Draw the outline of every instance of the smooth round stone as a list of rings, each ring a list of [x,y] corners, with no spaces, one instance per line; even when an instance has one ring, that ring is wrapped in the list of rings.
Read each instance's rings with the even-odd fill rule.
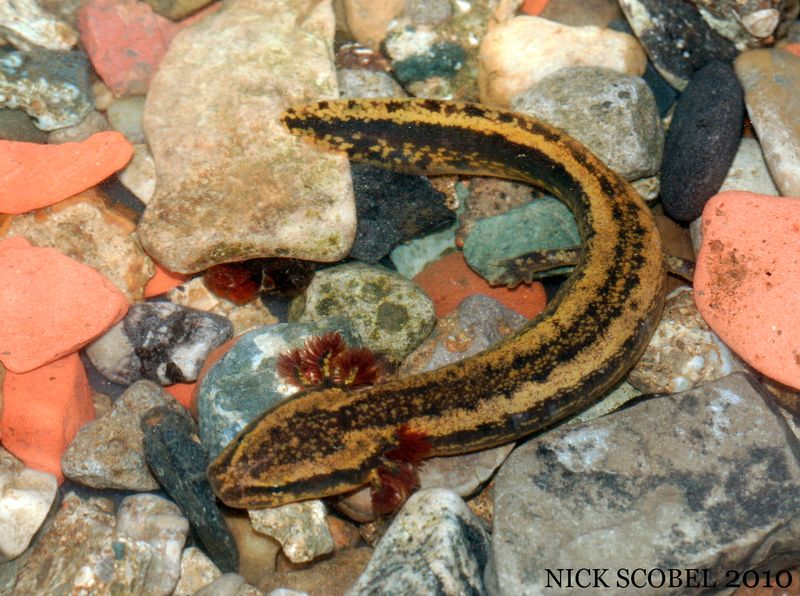
[[[661,172],[661,196],[666,213],[674,219],[684,222],[692,221],[699,216],[706,201],[719,190],[735,157],[741,137],[744,113],[743,92],[731,66],[720,62],[712,62],[697,72],[693,77],[676,106],[666,140]]]
[[[114,100],[108,108],[107,113],[108,119],[111,127],[124,135],[131,143],[140,144],[145,142],[145,137],[142,125],[142,116],[144,108],[145,100],[144,96],[133,96]]]
[[[762,373],[786,385],[800,390],[800,329],[797,324],[800,314],[800,257],[800,199],[768,196],[732,191],[718,194],[708,202],[703,212],[703,241],[698,257],[694,282],[696,302],[701,315],[722,340],[749,364]]]

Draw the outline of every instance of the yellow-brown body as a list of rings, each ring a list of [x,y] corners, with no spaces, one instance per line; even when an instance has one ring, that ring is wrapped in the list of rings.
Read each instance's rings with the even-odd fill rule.
[[[487,448],[523,437],[587,406],[620,379],[641,354],[657,324],[663,304],[666,269],[659,237],[650,212],[635,190],[581,145],[559,130],[528,117],[472,104],[426,100],[350,100],[325,102],[291,109],[282,117],[289,130],[328,148],[346,152],[352,159],[412,173],[488,175],[523,181],[546,189],[563,201],[575,214],[584,247],[575,270],[545,311],[513,335],[483,353],[432,372],[389,381],[355,393],[332,389],[305,392],[278,405],[248,425],[209,467],[208,476],[217,495],[229,506],[254,508],[343,493],[363,485],[385,461],[384,453],[396,446],[396,432],[401,425],[426,436],[434,455],[448,455]]]

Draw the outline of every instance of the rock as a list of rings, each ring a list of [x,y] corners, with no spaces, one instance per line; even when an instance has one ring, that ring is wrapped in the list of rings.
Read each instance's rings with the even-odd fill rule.
[[[442,317],[452,312],[463,299],[474,294],[479,294],[490,297],[527,318],[532,318],[544,309],[547,299],[544,288],[540,282],[520,285],[512,290],[505,287],[492,288],[485,280],[469,268],[461,252],[455,251],[444,256],[425,267],[422,272],[414,277],[414,282],[421,287],[433,302],[438,317]]]
[[[434,306],[419,287],[397,274],[381,267],[358,263],[347,263],[316,272],[305,294],[294,300],[289,319],[301,322],[317,321],[332,316],[342,316],[350,321],[366,347],[375,352],[384,354],[391,360],[399,362],[427,336],[435,324]]]
[[[341,98],[370,98],[393,97],[405,97],[406,93],[400,85],[386,72],[352,68],[337,69],[337,78]]]
[[[99,191],[93,188],[60,203],[29,213],[9,218],[0,232],[0,236],[22,236],[35,246],[52,248],[67,256],[96,270],[105,276],[132,302],[142,299],[145,284],[154,272],[153,262],[143,251],[135,234],[136,226],[121,210],[111,207]]]
[[[139,199],[146,204],[150,201],[155,192],[156,182],[155,162],[146,144],[135,144],[133,157],[126,167],[117,174],[119,181]]]
[[[459,212],[456,245],[462,249],[466,237],[470,234],[478,220],[503,214],[513,209],[530,203],[532,199],[547,196],[544,192],[536,190],[529,185],[514,181],[483,177],[470,177],[467,184],[458,186],[463,210]]]
[[[736,56],[736,50],[732,43],[721,36],[708,26],[694,7],[683,0],[620,0],[620,6],[639,40],[642,44],[655,67],[664,78],[675,88],[682,91],[688,84],[694,73],[713,60],[730,64]]]
[[[168,271],[161,267],[156,263],[156,270],[154,275],[147,283],[144,294],[146,298],[157,296],[166,292],[176,287],[189,280],[190,276],[178,273]]]
[[[333,551],[334,543],[326,521],[326,507],[321,500],[310,500],[297,503],[291,503],[273,508],[248,510],[251,522],[256,531],[271,537],[281,544],[284,553],[293,563],[306,562]]]
[[[737,373],[687,392],[650,399],[585,424],[562,427],[533,439],[515,450],[496,478],[492,552],[485,576],[490,594],[525,594],[546,592],[547,569],[566,585],[565,561],[575,562],[575,567],[608,569],[604,593],[622,594],[633,568],[707,569],[708,580],[724,583],[727,569],[747,569],[754,565],[782,564],[797,539],[800,499],[791,487],[800,481],[796,441],[773,402],[751,377]]]
[[[23,52],[4,49],[0,51],[0,106],[11,108],[22,108],[36,120],[36,125],[42,130],[50,130],[74,125],[80,122],[93,108],[89,87],[89,69],[85,54],[79,51],[62,52],[42,49],[35,49]]]
[[[350,251],[350,256],[359,260],[374,263],[382,259],[397,245],[450,225],[455,221],[455,213],[447,208],[444,194],[435,190],[425,176],[414,176],[391,171],[362,164],[352,164],[352,169],[358,222],[355,241]]]
[[[198,391],[197,401],[200,437],[211,458],[215,458],[237,433],[260,414],[299,390],[277,374],[276,364],[278,356],[303,345],[308,338],[335,331],[341,334],[348,345],[360,345],[360,341],[346,322],[341,319],[329,319],[312,323],[279,324],[255,330],[246,334],[204,375]]]
[[[744,192],[729,191],[715,196],[708,203],[703,213],[703,241],[698,257],[694,281],[696,302],[700,313],[715,333],[746,362],[762,373],[789,386],[800,389],[800,354],[797,347],[800,343],[796,322],[800,309],[796,289],[800,272],[797,259],[800,243],[797,232],[800,228],[800,199],[773,197]]]
[[[210,584],[223,574],[206,555],[199,549],[195,547],[189,547],[182,551],[180,577],[172,596],[192,596],[200,589]]]
[[[745,99],[748,113],[758,136],[766,162],[776,186],[784,196],[800,196],[800,102],[794,92],[800,82],[800,57],[779,49],[766,50],[751,50],[740,55],[734,66],[745,92]]]
[[[377,50],[384,39],[390,22],[402,12],[405,6],[405,0],[388,0],[380,3],[376,3],[369,0],[344,0],[345,13],[347,25],[355,40],[362,44]]]
[[[448,491],[440,489],[430,489],[414,494],[399,513],[377,547],[366,569],[347,593],[352,596],[370,593],[458,593],[484,594],[483,569],[489,555],[490,543],[488,534],[480,522],[459,497]]]
[[[55,475],[60,483],[63,479],[60,460],[63,453],[80,428],[95,417],[90,387],[78,355],[73,353],[60,359],[25,373],[6,372],[3,391],[3,415],[0,424],[3,446],[31,468]]]
[[[214,562],[223,572],[234,571],[238,565],[238,555],[235,543],[217,507],[215,497],[205,474],[208,463],[208,455],[199,442],[196,426],[189,416],[164,408],[152,408],[142,419],[141,426],[144,433],[144,442],[146,459],[154,475],[165,490],[181,509]]]
[[[645,72],[646,56],[634,38],[630,35],[595,27],[570,27],[536,17],[519,16],[494,26],[487,34],[481,44],[478,81],[481,101],[501,107],[509,106],[513,98],[547,76],[566,66],[598,66],[637,76]]]
[[[393,61],[394,76],[402,85],[437,77],[444,79],[453,78],[465,64],[467,57],[463,47],[459,44],[439,36],[437,28],[422,26],[418,27],[408,22],[407,17],[399,22],[396,20],[392,22],[386,38],[383,43],[389,58]]]
[[[183,408],[164,392],[161,387],[150,381],[143,380],[133,383],[116,402],[108,415],[86,425],[77,434],[62,457],[62,469],[66,476],[85,485],[103,489],[108,488],[137,491],[157,490],[160,486],[148,469],[144,452],[143,435],[140,425],[141,417],[151,408],[159,406],[169,408],[180,413]]]
[[[107,113],[108,119],[112,128],[122,134],[133,144],[140,144],[145,143],[145,138],[142,126],[142,117],[145,101],[144,97],[138,96],[115,99],[108,108]]]
[[[208,585],[197,591],[194,596],[256,596],[264,593],[246,583],[243,577],[236,573],[226,573],[221,576]]]
[[[125,318],[87,348],[87,353],[94,364],[103,375],[115,382],[129,384],[144,378],[166,385],[194,381],[206,357],[213,349],[232,337],[232,327],[229,321],[223,317],[165,302],[134,303]]]
[[[691,0],[698,8],[705,21],[721,35],[730,40],[741,50],[751,47],[767,45],[784,36],[800,10],[800,3],[796,0]]]
[[[612,0],[549,0],[539,14],[535,16],[571,26],[589,26],[606,27],[614,20],[623,17],[617,2]]]
[[[531,252],[574,248],[580,245],[580,237],[574,217],[565,204],[550,195],[533,201],[499,215],[477,221],[464,241],[463,254],[468,266],[493,286],[509,284],[515,286],[522,281],[512,270],[517,259]],[[533,277],[542,277],[567,273],[570,269],[562,266],[539,272]]]
[[[4,449],[0,447],[0,561],[4,562],[17,557],[28,547],[34,535],[41,526],[48,514],[54,501],[58,487],[57,479],[53,475],[26,468],[24,464]]]
[[[47,135],[46,142],[50,144],[77,143],[83,142],[96,133],[110,130],[110,126],[104,115],[96,110],[92,110],[80,122],[72,126],[61,128],[51,131]]]
[[[238,572],[244,577],[245,581],[255,585],[264,574],[274,573],[276,558],[281,549],[281,545],[274,539],[255,530],[248,516],[230,514],[223,514],[226,522],[236,543],[239,556]]]
[[[156,13],[173,20],[179,20],[199,10],[214,0],[145,0],[153,9]]]
[[[666,213],[675,220],[689,222],[699,216],[706,201],[719,190],[733,161],[741,138],[744,110],[742,90],[731,67],[720,62],[711,62],[695,73],[677,105],[667,135],[661,172],[661,196]]]
[[[75,45],[78,39],[77,32],[67,23],[47,11],[35,0],[16,0],[12,2],[3,2],[0,6],[0,30],[3,36],[17,48],[23,50],[29,50],[35,47],[51,50],[68,50]]]
[[[430,234],[424,237],[413,240],[408,243],[397,246],[390,254],[390,260],[398,272],[404,277],[410,279],[417,275],[428,264],[436,260],[446,253],[455,249],[455,239],[456,223],[444,230]]]
[[[10,109],[0,108],[0,139],[4,140],[31,143],[46,143],[48,137],[47,133],[37,128],[32,118],[23,109]]]
[[[288,0],[265,3],[258,0],[236,0],[224,9],[203,19],[174,40],[152,83],[145,108],[144,126],[156,166],[159,185],[140,223],[139,235],[147,251],[168,270],[187,273],[198,271],[215,264],[261,257],[277,256],[334,262],[347,254],[355,232],[355,211],[346,159],[323,152],[290,135],[277,119],[288,105],[338,96],[331,49],[334,25],[330,3],[315,3],[306,11]],[[175,104],[186,106],[176,113]]]
[[[540,80],[526,91],[514,97],[511,103],[512,110],[531,115],[565,131],[588,148],[613,170],[629,181],[656,174],[660,168],[664,139],[664,135],[656,104],[652,92],[640,77],[622,74],[608,69],[593,67],[566,67]]]
[[[778,192],[767,168],[759,142],[755,139],[750,137],[742,137],[740,144],[733,162],[721,187],[720,192],[731,190],[739,190],[768,195],[777,196]]]
[[[660,322],[643,355],[628,375],[628,382],[641,391],[647,393],[671,393],[689,390],[701,384],[719,379],[736,371],[747,372],[742,364],[708,327],[695,306],[692,290],[684,286],[669,295]]]
[[[189,531],[189,524],[175,504],[155,495],[145,494],[126,497],[119,506],[115,534],[148,544],[153,555],[147,570],[146,578],[142,590],[142,594],[165,596],[171,595],[179,579],[181,567],[181,553]]]
[[[307,568],[292,571],[264,574],[260,581],[256,584],[263,592],[269,593],[273,596],[294,596],[298,593],[321,594],[328,596],[343,596],[347,590],[354,582],[366,566],[373,552],[371,548],[361,547],[335,553],[331,558],[323,560]]]

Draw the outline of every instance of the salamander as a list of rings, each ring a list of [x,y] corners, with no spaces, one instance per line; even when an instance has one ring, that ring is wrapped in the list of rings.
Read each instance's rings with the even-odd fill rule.
[[[576,268],[544,311],[519,330],[484,352],[434,371],[388,380],[358,392],[332,388],[302,392],[265,412],[243,429],[210,465],[207,474],[215,492],[223,502],[233,507],[256,508],[345,493],[374,480],[378,468],[392,465],[385,454],[398,448],[399,428],[425,439],[430,455],[452,455],[493,447],[530,435],[588,406],[617,382],[640,357],[659,320],[665,296],[666,268],[660,237],[650,211],[636,191],[581,144],[562,131],[530,117],[477,104],[421,99],[356,100],[326,101],[290,108],[281,118],[288,130],[327,149],[345,153],[350,159],[410,173],[481,175],[517,180],[543,188],[564,202],[576,217],[582,243]]]

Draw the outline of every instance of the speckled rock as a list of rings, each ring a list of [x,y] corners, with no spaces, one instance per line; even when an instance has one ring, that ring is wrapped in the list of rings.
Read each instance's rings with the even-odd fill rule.
[[[800,197],[800,99],[796,93],[800,80],[800,57],[779,49],[746,51],[736,60],[735,69],[745,91],[745,99],[748,113],[759,138],[766,162],[776,186],[783,196]]]
[[[188,547],[183,552],[181,558],[180,577],[173,593],[173,596],[193,596],[196,591],[211,583],[223,574],[206,555],[199,549],[195,547]]]
[[[35,0],[16,0],[0,3],[0,32],[4,38],[17,48],[23,50],[29,50],[35,47],[53,50],[68,50],[75,45],[78,39],[78,35],[74,28],[54,15],[48,12]]]
[[[57,144],[73,142],[81,142],[87,139],[95,133],[110,130],[110,126],[105,116],[96,110],[92,110],[78,123],[72,126],[57,129],[49,132],[47,136],[47,143],[52,144]]]
[[[279,324],[257,329],[244,335],[203,377],[197,396],[200,437],[211,458],[215,458],[243,427],[260,414],[299,390],[277,374],[276,363],[278,356],[293,348],[302,346],[309,337],[335,331],[340,332],[348,345],[361,345],[351,327],[343,319],[327,319],[311,323]]]
[[[683,90],[695,72],[713,60],[731,63],[736,55],[736,50],[732,43],[709,27],[695,8],[683,0],[620,0],[620,5],[632,28],[647,52],[654,65],[665,79],[676,89]]]
[[[210,3],[214,0],[143,0],[152,7],[155,12],[170,19],[177,20],[181,19],[197,11]]]
[[[642,392],[653,393],[686,391],[706,382],[714,381],[737,371],[746,372],[746,367],[710,329],[698,312],[690,288],[684,286],[669,295],[659,324],[644,354],[628,375],[628,381]]]
[[[379,543],[365,571],[348,591],[348,595],[383,593],[400,594],[407,593],[486,594],[482,574],[490,549],[489,535],[480,522],[457,495],[443,489],[429,489],[415,494],[409,499]]]
[[[46,143],[48,137],[47,133],[38,129],[34,123],[33,119],[22,109],[10,109],[0,108],[0,139],[6,140],[35,143]]]
[[[565,131],[588,148],[613,170],[629,181],[656,174],[660,168],[664,139],[664,134],[653,94],[641,78],[595,67],[568,67],[546,77],[512,100],[511,109],[536,117]]]
[[[12,51],[3,48],[0,52],[0,107],[21,108],[36,120],[36,125],[42,130],[51,130],[78,124],[93,108],[89,84],[89,65],[85,54],[80,51],[63,52],[39,49],[27,51]]]
[[[266,574],[262,578],[256,585],[263,591],[273,596],[299,596],[303,594],[323,594],[327,596],[342,596],[354,582],[366,566],[373,552],[371,548],[361,547],[337,552],[331,558],[320,561],[308,567],[296,570]]]
[[[711,62],[696,73],[682,95],[675,109],[667,135],[660,177],[662,200],[666,214],[678,221],[687,222],[694,220],[700,215],[707,200],[719,190],[735,157],[741,136],[744,113],[743,92],[730,65],[719,62]]]
[[[156,176],[155,163],[148,147],[146,144],[135,144],[133,157],[126,167],[117,174],[119,181],[132,193],[141,201],[146,204],[151,200],[155,192],[156,182]]]
[[[183,407],[158,385],[150,381],[142,380],[131,385],[115,403],[110,413],[82,427],[62,457],[62,470],[65,476],[88,486],[138,491],[157,490],[160,486],[149,470],[145,458],[142,432],[139,419],[151,408],[161,406],[181,412]]]
[[[232,324],[223,317],[167,302],[133,303],[124,319],[88,347],[87,352],[94,365],[104,376],[117,383],[129,384],[141,379],[149,379],[164,385],[194,381],[206,357],[212,350],[232,337]]]
[[[707,23],[721,35],[730,40],[741,50],[751,47],[769,45],[776,39],[783,37],[800,10],[800,3],[796,0],[689,0],[696,5]]]
[[[45,208],[19,215],[6,217],[0,216],[0,237],[23,236],[35,246],[53,248],[73,259],[91,267],[103,274],[131,301],[142,300],[145,283],[155,272],[155,267],[151,259],[145,254],[138,241],[135,224],[119,210],[112,208],[96,188],[92,188],[74,197]]]
[[[352,164],[352,170],[358,222],[355,241],[350,251],[350,256],[359,260],[374,263],[386,256],[396,245],[448,226],[455,221],[455,213],[447,208],[445,195],[434,189],[426,177],[399,173],[362,164]]]
[[[523,92],[535,83],[563,67],[572,66],[598,66],[637,76],[645,72],[646,56],[634,37],[623,33],[596,27],[570,27],[536,17],[520,16],[508,20],[492,28],[481,43],[478,82],[482,102],[507,108],[514,96]]]
[[[320,151],[289,134],[277,119],[288,105],[338,96],[331,49],[334,25],[330,2],[300,4],[290,1],[234,0],[223,9],[202,19],[176,37],[152,82],[145,107],[144,126],[156,166],[159,185],[140,223],[139,234],[145,248],[166,269],[187,274],[215,264],[260,257],[279,256],[333,262],[346,256],[355,234],[355,211],[348,163],[343,157]]]
[[[329,268],[316,273],[305,294],[294,300],[289,319],[304,322],[313,321],[332,316],[343,316],[351,322],[367,348],[386,355],[393,360],[399,362],[429,334],[435,324],[434,305],[419,287],[397,274],[380,267],[357,263],[350,263]]]
[[[312,500],[296,503],[292,503],[273,508],[253,510],[248,511],[254,530],[275,538],[281,545],[284,553],[290,561],[297,563],[310,561],[319,556],[332,552],[334,548],[334,542],[326,521],[326,507],[321,500]]]
[[[47,516],[55,499],[58,488],[56,476],[28,468],[9,452],[0,447],[0,563],[18,557],[28,546]]]
[[[223,572],[234,571],[238,565],[238,555],[235,543],[216,505],[216,500],[206,476],[206,469],[209,463],[207,453],[201,446],[196,425],[187,414],[181,414],[166,408],[152,408],[142,419],[141,426],[143,431],[146,459],[154,475],[165,490],[181,509],[214,562]]]
[[[337,77],[341,98],[368,98],[391,97],[406,97],[406,92],[387,72],[364,69],[344,68],[337,71]]]
[[[720,189],[720,193],[727,190],[742,190],[766,195],[777,196],[778,192],[768,170],[759,142],[755,139],[750,137],[742,137],[740,144],[733,162]]]
[[[557,429],[526,443],[514,452],[496,477],[492,551],[486,574],[487,587],[496,595],[545,592],[546,569],[558,569],[568,560],[583,568],[608,568],[606,593],[623,593],[615,583],[619,569],[667,567],[707,569],[709,580],[723,583],[726,570],[780,562],[796,542],[800,526],[800,496],[792,488],[800,483],[797,438],[791,433],[770,396],[749,376],[738,373],[683,393],[646,400],[621,411],[584,424]]]

